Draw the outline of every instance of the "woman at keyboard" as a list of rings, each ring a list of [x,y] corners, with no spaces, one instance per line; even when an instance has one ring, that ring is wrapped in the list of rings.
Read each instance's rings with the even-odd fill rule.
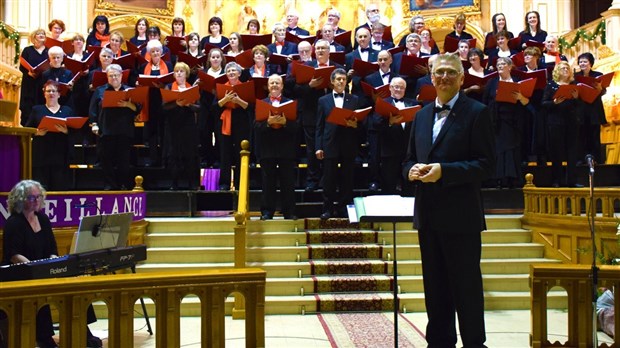
[[[3,237],[3,255],[2,264],[12,264],[28,262],[36,260],[57,257],[58,251],[50,220],[42,210],[44,206],[46,191],[39,182],[31,180],[22,180],[13,187],[9,194],[8,203],[10,215],[6,222]],[[38,311],[36,326],[36,338],[38,346],[42,348],[59,347],[53,338],[54,333],[50,307],[46,304]],[[101,340],[91,334],[89,329],[87,347],[102,347]],[[91,305],[87,313],[89,323],[96,321]]]

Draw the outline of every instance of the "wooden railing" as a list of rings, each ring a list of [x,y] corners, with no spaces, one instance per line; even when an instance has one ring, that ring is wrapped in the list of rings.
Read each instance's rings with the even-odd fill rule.
[[[22,73],[18,69],[18,64],[15,62],[16,50],[15,42],[4,35],[4,33],[0,33],[0,88],[3,94],[3,99],[18,103],[22,77]],[[8,34],[13,35],[18,32],[15,29],[8,25],[4,24],[4,28]],[[18,124],[17,119],[17,112],[12,123]]]
[[[180,311],[182,299],[189,294],[195,295],[201,300],[201,347],[225,347],[225,299],[232,293],[243,295],[246,301],[245,316],[245,335],[246,347],[264,347],[265,284],[266,272],[256,268],[240,268],[202,271],[130,274],[6,282],[0,287],[0,309],[8,315],[8,347],[30,348],[35,346],[36,310],[47,303],[58,309],[60,328],[60,347],[83,347],[86,340],[86,310],[93,301],[105,301],[109,312],[109,326],[108,347],[133,347],[134,304],[140,297],[149,297],[154,301],[156,308],[155,347],[180,347]]]
[[[526,183],[523,189],[524,199],[524,214],[522,220],[522,227],[532,231],[532,238],[535,243],[542,243],[545,247],[545,257],[556,258],[566,263],[579,264],[591,264],[592,260],[591,245],[591,235],[589,226],[588,213],[590,211],[589,188],[540,188],[533,185],[534,178],[533,174],[526,174]],[[596,188],[594,192],[594,206],[597,212],[595,219],[595,230],[597,250],[604,256],[616,255],[620,249],[618,242],[618,224],[620,218],[615,215],[620,209],[620,188]]]
[[[241,141],[240,162],[240,168],[236,169],[240,171],[240,175],[238,191],[238,199],[237,210],[234,215],[236,225],[234,228],[234,264],[235,268],[242,268],[246,267],[246,245],[247,221],[249,217],[249,169],[250,143],[246,140]],[[233,319],[241,319],[245,318],[245,305],[243,297],[235,295],[235,304],[232,313]]]
[[[532,265],[530,272],[531,304],[531,344],[532,348],[555,347],[593,347],[593,337],[591,267],[584,265]],[[565,343],[557,342],[551,343],[547,337],[547,294],[552,287],[560,287],[566,290],[568,298],[568,339]],[[616,304],[620,303],[620,266],[601,266],[598,272],[598,285],[615,289],[614,300]],[[614,341],[613,345],[602,344],[598,347],[618,347],[620,332],[620,315],[616,311]]]

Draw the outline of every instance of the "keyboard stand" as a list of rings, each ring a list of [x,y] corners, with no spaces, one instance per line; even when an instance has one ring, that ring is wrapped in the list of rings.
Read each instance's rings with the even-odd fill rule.
[[[140,297],[141,307],[142,305],[143,314],[145,318],[147,326],[147,331],[152,337],[153,333],[152,328],[150,322],[150,321],[145,303],[143,297]],[[131,269],[132,273],[136,274],[136,269],[135,264],[136,263],[132,264]]]

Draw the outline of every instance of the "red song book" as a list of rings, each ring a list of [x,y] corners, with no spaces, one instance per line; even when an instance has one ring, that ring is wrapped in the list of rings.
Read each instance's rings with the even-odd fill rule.
[[[207,55],[203,55],[198,57],[195,57],[187,53],[183,52],[179,52],[178,51],[177,56],[179,62],[183,62],[185,63],[192,69],[196,67],[203,67],[208,60],[208,56]]]
[[[585,102],[589,104],[593,103],[600,94],[600,91],[599,91],[595,88],[583,83],[578,83],[579,98],[583,100]]]
[[[262,45],[267,46],[271,43],[272,38],[272,34],[241,34],[241,40],[243,44],[243,48],[246,50],[250,50],[254,47],[258,45]]]
[[[187,41],[189,40],[188,36],[179,37],[170,35],[165,38],[166,45],[172,54],[177,54],[180,52],[184,52],[186,49],[187,45]]]
[[[65,83],[61,82],[58,82],[58,87],[59,85],[58,91],[61,96],[65,96],[72,88],[75,83],[75,81],[79,78],[80,74],[78,73],[76,74],[75,74],[71,80]]]
[[[160,89],[161,94],[163,103],[167,103],[172,102],[178,100],[184,100],[192,104],[196,102],[200,98],[199,87],[194,85],[193,87],[180,91],[175,91],[167,89]]]
[[[377,87],[374,87],[364,81],[361,81],[361,86],[364,93],[366,95],[370,97],[374,100],[376,99],[380,99],[388,97],[390,95],[389,84],[385,84]]]
[[[129,53],[136,54],[140,55],[142,50],[142,49],[146,47],[147,43],[144,43],[138,46],[137,46],[128,40],[126,40],[126,44],[127,50]]]
[[[144,104],[148,97],[148,87],[138,87],[120,91],[114,91],[106,90],[103,95],[102,102],[102,107],[105,108],[119,107],[118,102],[126,100],[130,100],[134,103]]]
[[[285,41],[287,41],[296,44],[296,45],[303,41],[307,41],[311,44],[315,44],[314,43],[316,39],[316,35],[310,35],[308,36],[291,34],[291,33],[287,31],[285,35]]]
[[[50,37],[46,37],[45,43],[44,44],[48,49],[52,47],[57,46],[62,48],[65,54],[69,54],[73,53],[74,49],[73,46],[73,42],[72,40],[68,40],[62,41],[54,39]]]
[[[359,59],[355,59],[353,63],[352,69],[354,70],[355,74],[361,77],[365,77],[372,73],[373,73],[379,70],[379,65],[375,63],[367,62]]]
[[[330,123],[345,127],[347,127],[346,120],[355,118],[359,122],[365,119],[372,109],[372,107],[368,107],[363,109],[355,110],[346,109],[342,108],[334,107],[328,116],[326,121]]]
[[[579,91],[579,89],[577,85],[569,84],[567,85],[559,85],[559,87],[556,91],[553,97],[553,99],[560,98],[562,97],[568,100],[569,99],[573,99],[573,91]]]
[[[427,68],[428,62],[429,57],[423,57],[409,56],[403,53],[401,63],[399,74],[408,76],[413,77],[420,77],[425,75],[416,70],[420,68]]]
[[[509,39],[508,42],[508,46],[511,50],[515,50],[517,51],[521,50],[521,41],[520,37],[514,37],[516,38]]]
[[[260,99],[257,99],[256,102],[255,113],[255,117],[256,121],[266,121],[270,115],[282,115],[289,121],[295,121],[297,118],[297,101],[295,100],[280,104],[279,106],[275,106],[271,104]]]
[[[595,78],[593,77],[588,77],[580,75],[575,75],[575,79],[577,82],[586,84],[592,87],[595,87],[596,83],[600,83],[602,88],[604,89],[608,87],[611,83],[614,77],[615,72],[611,72],[603,75],[601,75]]]
[[[420,90],[420,92],[417,98],[418,101],[427,102],[435,101],[437,95],[435,87],[432,85],[423,85]]]
[[[445,53],[449,53],[456,52],[458,49],[458,45],[460,41],[461,40],[450,36],[446,36],[445,38],[444,45],[444,51]],[[476,46],[476,40],[477,39],[473,38],[468,40],[467,39],[469,47],[472,48]]]
[[[269,77],[250,77],[250,80],[254,82],[255,90],[255,98],[259,100],[264,99],[268,94],[267,85],[268,87],[268,81]]]
[[[403,108],[405,109],[399,109],[392,104],[382,99],[378,98],[375,105],[375,112],[381,116],[385,118],[390,118],[390,116],[398,115],[402,116],[404,122],[410,122],[414,120],[416,114],[423,106],[419,105]]]
[[[215,89],[216,84],[225,84],[228,80],[227,75],[223,74],[217,77],[214,77],[199,69],[198,74],[199,83],[200,88],[212,94]]]
[[[341,33],[334,36],[334,41],[346,47],[352,44],[351,43],[352,32],[350,30]]]
[[[96,88],[103,85],[108,83],[107,73],[100,71],[95,71],[93,74],[91,83],[94,89],[95,88]],[[128,80],[130,72],[130,70],[126,69],[127,70],[123,70],[121,82],[124,84],[126,84]]]
[[[49,132],[60,132],[56,127],[56,125],[63,125],[69,128],[78,129],[82,127],[87,121],[89,117],[72,117],[62,118],[50,116],[44,116],[37,128],[40,129],[45,129]]]
[[[513,82],[499,81],[495,100],[499,102],[505,102],[515,104],[517,103],[517,99],[513,96],[513,92],[519,91],[524,96],[528,98],[532,95],[534,88],[536,84],[536,79],[530,79],[524,80],[517,82]]]
[[[292,56],[279,54],[274,52],[270,54],[268,59],[269,63],[274,64],[281,65],[285,65],[289,64],[289,62],[293,60]]]
[[[314,88],[321,89],[326,88],[330,85],[331,81],[331,73],[335,70],[335,66],[330,66],[324,67],[314,68],[310,66],[300,64],[296,66],[295,76],[297,84],[305,84],[309,83],[312,79],[317,78],[323,78],[323,82],[318,86]]]
[[[544,51],[545,45],[544,43],[532,40],[528,40],[526,43],[526,47],[538,47],[541,51],[542,53],[543,49]]]
[[[387,50],[393,57],[396,53],[404,52],[406,48],[405,46],[396,46]]]
[[[329,57],[330,61],[332,61],[339,64],[343,66],[345,65],[346,56],[346,52],[330,52]]]
[[[85,71],[88,71],[90,67],[91,67],[95,60],[95,54],[91,53],[85,60],[78,60],[65,56],[64,61],[63,61],[66,68],[74,74],[81,73]]]
[[[218,100],[223,98],[227,92],[231,90],[237,93],[238,97],[243,100],[249,103],[253,103],[256,101],[254,90],[255,92],[254,81],[251,80],[244,83],[241,83],[234,86],[230,86],[223,84],[216,84],[216,93]]]
[[[229,62],[235,62],[241,66],[243,68],[248,68],[254,65],[253,55],[251,50],[244,50],[243,52],[235,56],[227,55],[226,56],[226,61]]]
[[[46,59],[35,67],[31,66],[27,61],[27,60],[20,56],[19,60],[22,67],[23,67],[33,74],[37,75],[49,69],[50,65],[49,64],[49,59]]]
[[[165,85],[174,82],[174,72],[170,72],[167,74],[156,76],[146,75],[140,74],[137,81],[140,86],[158,87],[161,85]]]
[[[539,90],[544,89],[547,83],[547,69],[540,69],[533,71],[527,72],[519,70],[514,70],[510,73],[516,76],[521,80],[524,80],[534,78],[536,79],[535,89]]]
[[[468,88],[474,85],[477,85],[482,87],[486,85],[487,82],[491,79],[495,77],[499,74],[495,71],[481,77],[469,74],[466,70],[464,76],[464,82],[462,86],[462,88]]]
[[[524,60],[524,54],[522,50],[521,52],[519,52],[510,56],[510,58],[513,64],[513,67],[517,68],[520,67],[524,66],[526,64]]]
[[[136,56],[132,54],[129,53],[115,58],[114,57],[112,63],[120,65],[123,69],[133,69],[136,63]]]
[[[90,52],[92,52],[97,57],[99,57],[100,53],[103,48],[104,47],[98,46],[88,45],[87,47],[87,51]]]

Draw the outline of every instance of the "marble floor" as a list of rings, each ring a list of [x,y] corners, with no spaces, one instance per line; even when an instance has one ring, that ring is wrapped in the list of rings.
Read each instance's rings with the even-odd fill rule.
[[[330,343],[316,315],[309,314],[305,315],[267,315],[265,321],[266,347],[274,347],[317,348],[321,347],[330,348]],[[509,310],[505,311],[486,311],[485,316],[488,347],[509,347],[514,348],[529,347],[530,321],[530,312],[526,310]],[[183,317],[181,323],[182,330],[181,347],[188,348],[200,347],[200,318],[192,317]],[[548,319],[549,337],[550,341],[556,341],[564,342],[567,337],[567,316],[565,311],[557,310],[550,310]],[[244,321],[226,317],[226,348],[245,347],[244,332]],[[134,348],[146,348],[155,347],[155,337],[148,334],[144,319],[136,319],[134,325]],[[92,332],[103,339],[104,347],[107,347],[107,320],[101,320],[90,325]],[[410,321],[423,331],[427,322],[426,313],[406,313],[405,315]],[[599,343],[605,342],[609,343],[614,342],[607,336],[599,331]],[[391,347],[392,343],[386,341],[386,347]],[[153,326],[155,319],[150,319]]]

